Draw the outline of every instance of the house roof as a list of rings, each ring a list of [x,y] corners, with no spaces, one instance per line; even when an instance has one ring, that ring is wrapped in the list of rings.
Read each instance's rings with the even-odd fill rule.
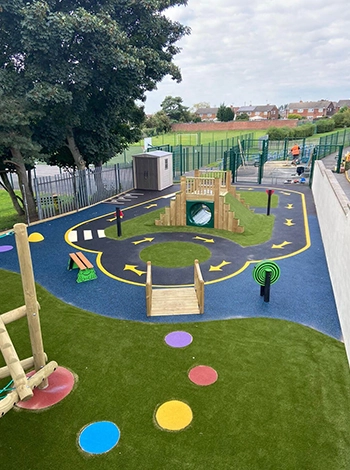
[[[242,106],[238,108],[237,112],[242,113],[253,112],[255,110],[255,106]]]
[[[278,108],[274,105],[260,105],[255,107],[254,111],[264,112],[266,111],[270,111]]]
[[[313,101],[303,102],[289,103],[288,105],[288,109],[300,109],[319,108],[327,108],[332,102],[328,100],[321,100],[319,101]]]
[[[350,99],[345,99],[343,100],[339,100],[337,103],[337,107],[341,108],[346,106],[349,107],[350,107]]]
[[[209,108],[199,108],[196,110],[196,114],[217,114],[218,108],[213,108],[207,107]]]

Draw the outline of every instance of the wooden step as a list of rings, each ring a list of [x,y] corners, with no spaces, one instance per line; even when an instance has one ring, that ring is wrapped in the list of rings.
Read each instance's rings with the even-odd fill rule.
[[[200,314],[195,287],[185,287],[183,288],[153,288],[152,293],[152,310],[150,316],[159,316],[193,314]]]

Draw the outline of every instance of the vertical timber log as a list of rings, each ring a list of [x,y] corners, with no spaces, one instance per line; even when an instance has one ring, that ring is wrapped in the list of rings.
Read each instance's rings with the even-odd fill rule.
[[[14,224],[14,229],[22,282],[24,296],[27,314],[27,318],[34,363],[35,370],[38,371],[45,366],[45,355],[43,347],[38,304],[36,294],[35,284],[32,265],[32,261],[29,246],[26,224]],[[46,378],[39,386],[40,389],[47,387],[48,383]]]

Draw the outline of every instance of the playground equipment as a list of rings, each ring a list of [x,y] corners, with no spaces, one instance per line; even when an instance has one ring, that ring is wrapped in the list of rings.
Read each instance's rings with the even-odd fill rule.
[[[0,402],[0,418],[6,413],[19,401],[26,401],[33,397],[33,390],[35,386],[41,389],[48,387],[48,378],[53,371],[57,368],[57,364],[54,360],[46,364],[47,357],[44,351],[41,330],[39,314],[39,305],[37,301],[36,292],[26,226],[25,224],[15,224],[14,229],[22,282],[25,305],[0,315],[0,349],[5,361],[6,365],[0,368],[0,380],[9,376],[13,379],[13,389]],[[20,360],[5,325],[24,317],[27,317],[31,347],[33,356]],[[34,368],[36,372],[28,379],[24,370]]]
[[[146,298],[147,316],[159,316],[189,314],[204,314],[204,284],[198,260],[194,260],[194,287],[188,287],[160,288],[153,289],[152,286],[151,261],[147,261],[146,288]]]
[[[69,255],[68,270],[78,269],[78,273],[76,281],[78,283],[84,282],[92,280],[97,279],[97,276],[94,268],[91,262],[87,259],[83,253],[79,252],[75,253],[70,253]]]
[[[252,274],[255,281],[261,286],[260,291],[260,295],[264,297],[264,302],[269,302],[270,294],[270,285],[274,283],[279,279],[280,275],[280,269],[278,265],[274,262],[269,260],[265,260],[260,262],[255,266]]]
[[[166,208],[164,214],[161,214],[160,219],[155,221],[155,224],[159,226],[193,226],[208,227],[240,233],[244,233],[244,227],[240,226],[239,220],[235,218],[235,214],[230,209],[230,205],[224,202],[226,194],[230,193],[242,203],[245,204],[231,184],[231,171],[217,171],[211,170],[205,171],[195,170],[194,177],[181,176],[180,191],[177,193],[175,199],[170,201],[170,207]]]

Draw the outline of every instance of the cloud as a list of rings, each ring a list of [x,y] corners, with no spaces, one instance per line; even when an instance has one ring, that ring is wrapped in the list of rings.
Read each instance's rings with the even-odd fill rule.
[[[205,101],[216,107],[223,103],[227,105],[262,104],[270,103],[278,105],[301,100],[316,100],[325,98],[330,100],[349,99],[350,95],[347,76],[350,69],[350,40],[349,35],[350,13],[347,0],[335,0],[331,2],[323,0],[272,0],[243,2],[239,0],[189,0],[188,6],[168,9],[167,15],[173,20],[188,25],[191,29],[191,35],[184,37],[178,44],[182,51],[173,60],[181,69],[183,81],[179,84],[167,77],[158,85],[158,89],[147,94],[146,111],[150,113],[158,111],[165,96],[180,96],[186,106]]]

